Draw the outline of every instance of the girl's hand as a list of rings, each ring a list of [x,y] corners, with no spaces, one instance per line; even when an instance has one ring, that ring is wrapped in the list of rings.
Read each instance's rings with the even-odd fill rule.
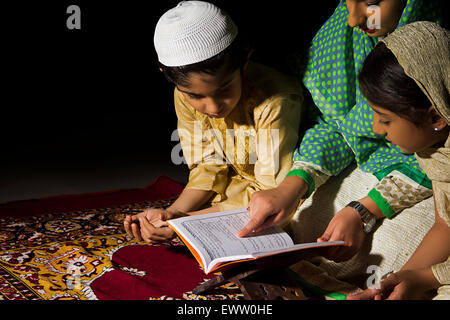
[[[175,214],[163,209],[149,209],[132,216],[127,216],[124,221],[124,227],[127,235],[139,241],[144,241],[148,243],[167,241],[173,239],[176,235],[174,231],[169,227],[166,221],[178,217]]]
[[[360,249],[364,240],[365,235],[363,229],[363,223],[358,213],[351,207],[345,207],[334,216],[322,236],[317,239],[317,242],[333,241],[337,241],[341,240],[345,242],[343,246],[327,248],[322,251],[323,256],[331,260],[338,262],[346,261],[355,255]]]
[[[347,296],[347,300],[403,300],[422,299],[427,291],[434,287],[436,281],[430,268],[427,269],[403,270],[396,273],[389,274],[386,278],[381,281],[377,287],[369,288],[358,294]]]

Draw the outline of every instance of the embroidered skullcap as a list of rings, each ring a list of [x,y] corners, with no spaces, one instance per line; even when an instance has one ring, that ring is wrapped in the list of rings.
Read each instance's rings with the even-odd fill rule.
[[[236,37],[238,30],[231,18],[221,9],[210,3],[202,1],[182,1],[175,7],[169,10],[161,16],[156,26],[154,36],[154,44],[158,57],[159,62],[168,67],[181,66],[192,64],[206,60],[218,54],[227,48],[233,41]]]

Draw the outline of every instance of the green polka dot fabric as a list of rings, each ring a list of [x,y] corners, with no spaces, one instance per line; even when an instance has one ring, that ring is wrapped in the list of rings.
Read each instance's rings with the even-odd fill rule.
[[[311,94],[314,102],[320,113],[316,120],[317,124],[307,131],[299,147],[294,154],[294,161],[301,161],[313,164],[329,175],[337,175],[354,160],[362,170],[373,173],[381,171],[391,166],[401,163],[410,166],[424,175],[413,155],[403,154],[398,147],[393,146],[382,137],[375,135],[372,130],[373,112],[359,89],[357,75],[362,66],[365,58],[374,47],[377,41],[358,29],[349,27],[347,22],[348,12],[345,1],[341,1],[334,13],[315,35],[309,50],[307,67],[303,79],[304,84]],[[408,0],[398,24],[398,28],[415,21],[424,20],[439,22],[441,13],[439,9],[438,1],[428,0]],[[313,114],[316,110],[308,110]]]

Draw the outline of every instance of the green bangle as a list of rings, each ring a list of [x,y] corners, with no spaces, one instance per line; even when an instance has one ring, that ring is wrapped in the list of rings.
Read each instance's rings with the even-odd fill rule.
[[[396,213],[389,204],[376,189],[372,189],[368,194],[369,197],[373,200],[383,213],[386,217],[386,218],[391,219],[396,216]]]
[[[305,180],[305,181],[308,185],[309,189],[308,190],[308,194],[305,196],[308,197],[312,194],[315,189],[315,185],[314,180],[309,173],[301,169],[293,169],[295,170],[291,170],[286,176],[286,177],[291,176],[296,176],[300,177]]]

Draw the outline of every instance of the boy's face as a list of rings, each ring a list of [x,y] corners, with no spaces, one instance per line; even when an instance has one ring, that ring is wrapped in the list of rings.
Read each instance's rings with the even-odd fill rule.
[[[189,86],[177,86],[178,90],[181,91],[185,98],[194,109],[213,118],[223,118],[230,114],[232,110],[236,107],[241,97],[242,91],[242,78],[241,71],[239,69],[231,73],[220,71],[216,75],[211,75],[204,73],[191,73],[189,76]]]
[[[385,36],[389,33],[393,32],[397,26],[407,1],[405,0],[346,0],[346,4],[349,12],[348,23],[350,27],[359,27],[362,31],[366,32],[369,37],[376,37]],[[378,26],[373,26],[374,24],[378,24]]]
[[[397,145],[401,150],[403,152],[409,154],[422,151],[440,142],[441,138],[440,134],[435,131],[432,123],[428,119],[424,119],[424,125],[419,127],[412,122],[388,110],[370,104],[374,112],[373,125],[373,131],[375,134],[384,135],[386,140],[390,141],[393,145]]]

